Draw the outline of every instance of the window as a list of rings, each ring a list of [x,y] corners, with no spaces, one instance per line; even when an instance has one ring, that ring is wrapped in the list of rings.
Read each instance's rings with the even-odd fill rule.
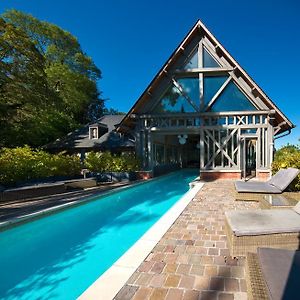
[[[250,111],[257,110],[256,108],[244,94],[244,93],[240,91],[240,90],[235,83],[231,82],[230,82],[221,94],[212,105],[211,109],[209,110],[213,112],[230,111]]]
[[[199,89],[199,78],[178,78],[177,81],[183,89],[184,92],[192,101],[194,105],[194,106],[199,107],[200,96]]]
[[[181,78],[176,80],[178,84],[178,87],[174,86],[175,85],[170,86],[152,112],[159,113],[164,113],[168,112],[171,113],[175,113],[196,112],[199,105],[199,78]]]
[[[184,67],[184,69],[191,69],[198,68],[198,48],[192,55],[190,59],[188,61]]]
[[[90,130],[89,128],[90,132],[89,133],[90,139],[98,139],[98,127],[90,127]]]
[[[218,68],[220,67],[218,63],[216,61],[209,53],[204,47],[203,50],[203,67],[206,68]]]
[[[204,105],[206,106],[211,100],[216,93],[224,83],[227,80],[228,76],[206,76],[204,79]]]

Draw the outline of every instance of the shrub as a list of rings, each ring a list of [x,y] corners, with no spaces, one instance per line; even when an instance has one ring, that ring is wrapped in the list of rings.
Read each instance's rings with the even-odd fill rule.
[[[3,148],[0,153],[0,183],[5,185],[28,180],[37,179],[55,176],[72,176],[79,175],[81,168],[80,159],[76,156],[66,155],[62,153],[56,154],[50,154],[41,150],[34,150],[27,146],[23,147],[12,148]]]
[[[292,167],[300,169],[300,147],[295,145],[286,145],[288,146],[284,146],[278,150],[275,154],[274,159],[272,166],[272,173],[275,174],[279,169],[284,168]],[[300,191],[300,175],[298,175],[298,176],[289,187],[291,188],[289,189],[296,191]]]
[[[135,171],[139,170],[140,164],[138,159],[134,155],[130,153],[126,153],[119,156],[118,155],[114,155],[109,152],[90,152],[85,160],[85,165],[90,171],[95,172],[124,172]]]

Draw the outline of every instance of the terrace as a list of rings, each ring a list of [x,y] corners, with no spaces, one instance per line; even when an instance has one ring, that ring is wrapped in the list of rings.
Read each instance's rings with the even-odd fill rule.
[[[233,181],[220,180],[211,182],[207,182],[143,262],[120,291],[115,298],[119,300],[132,299],[136,300],[141,299],[166,299],[170,300],[181,299],[247,299],[247,291],[245,277],[245,261],[244,257],[234,258],[229,256],[229,251],[227,247],[227,240],[224,229],[224,214],[225,210],[248,209],[258,209],[258,203],[252,202],[235,202]]]

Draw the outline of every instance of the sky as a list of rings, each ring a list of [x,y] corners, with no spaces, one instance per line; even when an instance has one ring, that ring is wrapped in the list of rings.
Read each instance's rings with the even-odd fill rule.
[[[32,14],[39,19],[54,23],[76,36],[85,52],[91,57],[102,72],[102,78],[98,84],[107,106],[126,112],[130,109],[168,58],[197,20],[200,19],[228,51],[297,127],[288,136],[276,140],[276,147],[289,143],[299,143],[300,133],[300,97],[299,93],[300,77],[300,54],[300,0],[294,0],[277,1],[277,0],[228,1],[218,0],[211,1],[155,0],[150,1],[136,0],[28,0],[0,0],[0,12],[13,8]]]

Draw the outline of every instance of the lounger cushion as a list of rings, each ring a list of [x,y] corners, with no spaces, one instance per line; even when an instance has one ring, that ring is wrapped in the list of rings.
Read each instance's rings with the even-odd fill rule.
[[[281,190],[282,191],[284,191],[288,186],[296,177],[299,173],[299,170],[295,168],[288,168],[286,169],[280,169],[267,183]]]
[[[293,210],[300,215],[300,200],[297,205],[293,207]]]
[[[249,210],[229,211],[225,212],[226,219],[232,230],[235,236],[246,236],[267,234],[282,233],[287,233],[300,232],[300,215],[291,209],[276,209],[272,210]]]
[[[271,300],[294,299],[299,299],[300,257],[300,251],[295,251],[279,249],[265,248],[258,248],[258,258],[259,264],[263,274],[264,279],[266,283],[269,295]]]
[[[248,193],[262,193],[275,194],[282,193],[282,191],[278,188],[265,182],[249,182],[237,181],[236,180],[235,185],[237,192]]]

